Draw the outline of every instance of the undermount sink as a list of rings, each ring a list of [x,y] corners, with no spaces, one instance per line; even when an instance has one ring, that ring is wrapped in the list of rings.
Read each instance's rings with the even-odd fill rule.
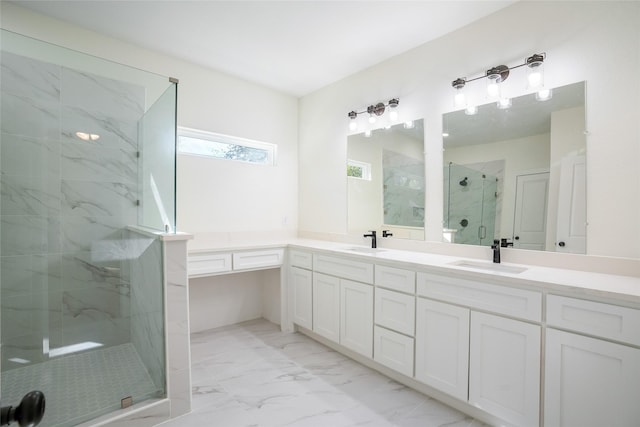
[[[481,262],[467,261],[463,260],[464,261],[457,261],[450,264],[455,266],[475,269],[482,270],[490,272],[498,272],[503,273],[518,274],[523,272],[527,270],[527,267],[508,266],[501,264],[497,263]]]
[[[350,248],[345,248],[345,250],[350,251],[364,253],[376,253],[383,252],[386,250],[384,249],[379,248],[361,247],[348,247]]]

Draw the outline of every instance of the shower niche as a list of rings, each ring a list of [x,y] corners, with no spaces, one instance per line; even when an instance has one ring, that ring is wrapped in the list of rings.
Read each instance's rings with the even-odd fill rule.
[[[30,390],[41,390],[47,397],[46,411],[41,426],[74,426],[120,408],[122,399],[131,397],[134,403],[166,396],[166,385],[162,243],[152,233],[175,230],[175,122],[177,83],[164,77],[66,49],[2,30],[0,90],[2,97],[0,155],[0,275],[2,336],[1,383],[3,404],[17,403]]]

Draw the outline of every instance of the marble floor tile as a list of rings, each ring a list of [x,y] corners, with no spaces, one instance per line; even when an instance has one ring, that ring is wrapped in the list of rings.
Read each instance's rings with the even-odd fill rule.
[[[258,320],[196,333],[191,336],[192,374],[192,413],[161,424],[162,427],[184,427],[214,425],[229,427],[253,426],[270,427],[284,426],[305,427],[389,426],[408,427],[481,427],[486,425],[464,414],[382,375],[301,334],[280,332],[279,327],[265,320]]]

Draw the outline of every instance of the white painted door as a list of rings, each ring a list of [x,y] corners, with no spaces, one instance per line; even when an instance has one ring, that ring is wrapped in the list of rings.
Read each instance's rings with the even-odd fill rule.
[[[532,174],[520,175],[516,176],[516,201],[514,221],[513,239],[515,248],[538,250],[545,250],[547,209],[549,185],[549,172]]]
[[[340,279],[322,274],[313,272],[313,331],[324,337],[333,341],[339,344],[340,328]]]
[[[293,295],[293,322],[305,328],[312,330],[312,273],[311,271],[295,267],[290,267],[289,284],[291,286]]]
[[[586,253],[586,181],[585,156],[567,156],[562,159],[560,175],[560,181],[558,207],[558,213],[556,250],[559,252],[576,253],[582,254]]]
[[[522,427],[539,427],[540,373],[540,345],[541,327],[536,325],[492,315],[471,311],[469,381],[469,403],[512,424]]]
[[[416,316],[415,357],[415,378],[420,381],[464,401],[468,399],[469,326],[470,309],[420,298],[417,302]]]
[[[545,408],[544,423],[545,427],[599,427],[604,426],[613,427],[640,426],[640,349],[552,329],[546,329]]]
[[[340,344],[369,358],[373,357],[373,286],[356,282],[345,280],[340,280],[341,295],[340,298],[341,309],[340,328]]]

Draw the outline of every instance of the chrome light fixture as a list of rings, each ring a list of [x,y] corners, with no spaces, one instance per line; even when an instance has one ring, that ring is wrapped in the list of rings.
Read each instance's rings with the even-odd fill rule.
[[[465,109],[465,114],[472,115],[477,113],[477,106],[470,103],[468,98],[464,92],[465,87],[467,83],[485,78],[487,79],[487,95],[492,99],[496,100],[498,108],[505,109],[511,107],[511,99],[502,96],[501,84],[509,77],[511,70],[526,66],[528,67],[527,86],[529,90],[536,90],[536,99],[542,101],[550,99],[552,94],[551,90],[544,88],[544,69],[543,64],[546,58],[546,53],[540,53],[527,57],[523,63],[510,67],[504,65],[500,65],[489,68],[484,75],[469,79],[462,77],[456,79],[451,82],[452,86],[456,91],[454,97],[454,106],[458,109]]]
[[[393,98],[386,103],[380,102],[368,106],[366,110],[360,111],[353,110],[348,113],[349,120],[350,118],[349,127],[350,131],[356,131],[358,128],[358,116],[361,114],[368,113],[368,121],[371,125],[375,124],[378,118],[384,115],[385,111],[389,111],[389,121],[394,122],[398,120],[398,112],[399,98]]]

